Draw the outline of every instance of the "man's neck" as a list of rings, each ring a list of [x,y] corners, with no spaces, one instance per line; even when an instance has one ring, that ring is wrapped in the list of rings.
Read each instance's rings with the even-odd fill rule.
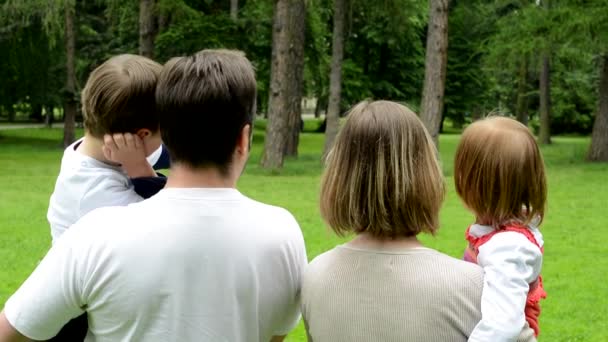
[[[195,169],[182,164],[173,164],[171,167],[169,176],[167,180],[166,188],[236,188],[237,177],[231,176],[232,172],[228,175],[223,174],[216,168]]]
[[[103,153],[102,149],[103,145],[103,141],[90,135],[86,134],[83,140],[77,148],[78,152],[84,155],[102,162],[112,165],[117,165],[106,159]]]

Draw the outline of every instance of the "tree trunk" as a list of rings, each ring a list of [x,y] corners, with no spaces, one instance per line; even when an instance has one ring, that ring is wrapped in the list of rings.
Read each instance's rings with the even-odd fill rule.
[[[472,112],[471,116],[471,120],[474,122],[481,119],[483,116],[483,112],[482,108],[478,105],[475,105]]]
[[[16,112],[13,104],[11,104],[7,106],[8,114],[8,122],[14,122],[16,117]]]
[[[289,7],[289,28],[290,36],[289,63],[291,72],[287,79],[289,92],[288,97],[288,106],[287,110],[289,116],[288,120],[289,134],[284,155],[295,157],[298,155],[299,136],[302,130],[302,101],[304,86],[303,74],[304,70],[304,57],[306,22],[306,9],[305,0],[291,0]]]
[[[448,39],[448,10],[449,0],[430,0],[430,8],[425,63],[425,76],[422,103],[421,104],[421,118],[432,138],[436,146],[438,146],[439,131],[443,112],[447,57]]]
[[[75,120],[77,108],[75,85],[75,32],[74,28],[75,8],[71,6],[66,5],[65,12],[65,37],[66,59],[66,82],[64,96],[64,129],[63,144],[65,148],[75,141]]]
[[[323,154],[323,159],[325,159],[333,146],[334,142],[339,130],[339,126],[341,95],[342,71],[342,66],[344,50],[344,32],[346,13],[346,0],[334,0],[333,26],[332,49],[332,55],[330,77],[330,83],[328,107],[326,115],[325,144]]]
[[[53,106],[50,105],[45,108],[45,125],[47,128],[51,128],[53,123],[54,118],[54,114],[53,110],[54,110]]]
[[[230,16],[232,20],[236,21],[238,17],[238,0],[230,0]]]
[[[550,65],[549,54],[545,52],[542,57],[542,63],[540,77],[540,119],[539,142],[541,144],[551,144],[550,129],[551,103],[550,84]]]
[[[164,32],[168,25],[169,18],[167,13],[160,12],[157,16],[157,29],[155,33],[158,34]]]
[[[29,116],[29,117],[31,120],[35,120],[37,122],[43,122],[42,109],[42,105],[38,104],[31,104],[31,112]]]
[[[603,63],[600,76],[599,95],[599,102],[598,109],[594,123],[590,147],[587,158],[591,161],[599,161],[608,162],[608,54],[603,55]]]
[[[528,62],[527,56],[522,56],[520,64],[518,79],[517,100],[516,116],[518,121],[527,126],[528,124],[528,107],[527,84]]]
[[[301,115],[301,84],[303,67],[297,63],[304,63],[297,58],[303,58],[299,45],[301,41],[294,40],[294,34],[298,36],[299,20],[292,16],[303,16],[303,12],[298,12],[292,7],[304,8],[303,0],[276,0],[274,8],[273,39],[271,59],[271,77],[269,91],[268,120],[264,151],[261,161],[261,166],[265,168],[281,168],[289,143],[293,148],[294,138],[294,127],[297,127],[299,135],[299,119]],[[297,126],[294,122],[297,115]]]
[[[139,19],[139,54],[149,58],[153,58],[154,54],[155,25],[154,4],[154,0],[140,0]]]

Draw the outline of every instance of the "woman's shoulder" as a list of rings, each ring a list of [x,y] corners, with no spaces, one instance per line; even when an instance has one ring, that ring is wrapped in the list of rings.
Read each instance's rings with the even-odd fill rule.
[[[311,260],[306,268],[306,273],[316,273],[336,263],[340,259],[339,252],[340,246],[337,246],[332,249],[322,253],[317,256]]]
[[[483,269],[476,264],[459,259],[453,257],[435,250],[433,258],[429,260],[430,267],[435,270],[436,274],[445,276],[445,278],[454,280],[460,278],[469,280],[476,285],[482,286],[483,282]]]
[[[431,277],[436,279],[445,278],[447,282],[457,278],[468,279],[476,286],[483,284],[483,269],[476,264],[461,260],[430,248],[416,248],[403,253],[379,253],[359,250],[340,245],[315,257],[308,265],[305,272],[305,278],[310,277],[317,279],[325,274],[335,274],[337,269],[349,269],[354,267],[361,271],[372,267],[377,264],[388,264],[401,267],[407,273],[411,272],[424,274],[424,277]]]

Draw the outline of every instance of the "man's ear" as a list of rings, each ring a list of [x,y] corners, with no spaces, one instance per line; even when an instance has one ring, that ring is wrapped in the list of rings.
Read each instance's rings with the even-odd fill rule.
[[[237,151],[244,154],[248,153],[250,149],[251,128],[251,124],[246,124],[242,129],[238,140],[237,147]]]
[[[139,136],[142,141],[147,137],[151,135],[152,135],[152,133],[149,129],[145,128],[143,128],[138,130],[137,129],[136,135]]]

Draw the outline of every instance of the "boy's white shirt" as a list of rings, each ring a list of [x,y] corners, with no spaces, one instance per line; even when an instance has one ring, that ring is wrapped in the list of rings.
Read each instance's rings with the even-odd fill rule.
[[[72,225],[77,222],[80,218],[92,210],[97,208],[111,206],[122,206],[140,201],[144,199],[136,193],[127,174],[118,166],[110,165],[84,155],[75,149],[83,141],[81,139],[66,148],[62,159],[60,172],[56,182],[55,188],[50,200],[47,218],[50,224],[53,243]]]
[[[540,249],[522,234],[517,232],[502,232],[495,235],[480,247],[477,259],[478,264],[484,269],[484,284],[481,303],[482,318],[470,336],[468,341],[483,342],[489,341],[496,342],[516,341],[522,329],[526,323],[524,312],[530,283],[534,282],[540,274],[542,266],[543,255]],[[478,238],[494,231],[493,227],[473,224],[468,233]],[[544,242],[541,232],[535,226],[528,226],[541,248]]]

